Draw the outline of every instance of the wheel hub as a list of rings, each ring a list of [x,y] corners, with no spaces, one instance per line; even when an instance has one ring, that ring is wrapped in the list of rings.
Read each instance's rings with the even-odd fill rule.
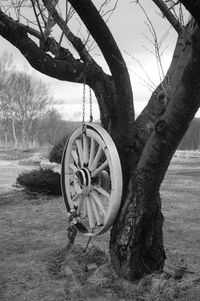
[[[86,168],[80,168],[75,174],[75,179],[74,177],[75,183],[75,189],[77,192],[78,193],[83,193],[84,195],[88,195],[91,189],[91,175],[90,171]]]

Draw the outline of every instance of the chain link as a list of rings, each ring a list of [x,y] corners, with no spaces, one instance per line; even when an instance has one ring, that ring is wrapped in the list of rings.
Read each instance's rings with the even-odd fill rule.
[[[84,80],[83,87],[83,91],[82,106],[82,119],[83,129],[85,126],[85,116],[86,100],[86,89],[85,78]],[[92,90],[93,89],[89,88],[89,101],[90,113],[89,122],[92,122],[93,120],[92,105]]]
[[[92,122],[93,121],[92,106],[92,90],[93,89],[89,88],[89,98],[90,112],[90,117],[89,121]]]
[[[83,87],[83,91],[82,106],[82,122],[84,128],[85,122],[85,107],[86,93],[86,89],[85,78],[84,80]]]

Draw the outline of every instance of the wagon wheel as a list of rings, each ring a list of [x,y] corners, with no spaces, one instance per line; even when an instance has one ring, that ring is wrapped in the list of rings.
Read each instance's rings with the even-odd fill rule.
[[[78,228],[84,235],[91,236],[102,234],[110,228],[117,214],[120,204],[122,192],[122,176],[120,160],[114,143],[108,133],[100,126],[92,124],[86,124],[83,130],[83,125],[78,126],[70,135],[66,144],[62,160],[61,182],[62,186],[62,192],[69,215],[74,218],[74,224],[82,224],[82,229]]]

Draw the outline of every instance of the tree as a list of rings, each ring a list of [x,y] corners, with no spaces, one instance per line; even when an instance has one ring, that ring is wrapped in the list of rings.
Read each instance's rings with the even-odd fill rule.
[[[1,127],[4,133],[5,141],[5,145],[7,148],[8,140],[8,135],[10,123],[10,113],[8,109],[8,104],[6,100],[5,83],[11,72],[13,72],[15,68],[13,63],[13,59],[12,55],[9,55],[8,52],[4,52],[2,56],[0,58],[0,117]]]
[[[2,95],[0,105],[3,110],[5,117],[12,122],[13,136],[15,143],[15,148],[18,144],[19,136],[21,141],[22,146],[27,146],[29,141],[37,134],[38,130],[36,121],[42,118],[47,109],[47,107],[50,103],[51,99],[47,86],[43,83],[41,81],[37,80],[23,72],[16,72],[16,71],[9,74],[4,82],[4,85],[2,91]],[[17,125],[20,132],[17,136]],[[34,126],[35,124],[35,133],[33,133]]]
[[[173,155],[194,116],[200,105],[200,30],[198,25],[200,21],[200,1],[173,1],[153,0],[178,34],[177,42],[171,64],[164,79],[152,94],[146,107],[139,116],[135,119],[132,90],[127,67],[120,51],[109,29],[101,15],[102,10],[109,1],[104,1],[98,9],[91,0],[72,0],[66,1],[66,16],[62,17],[58,7],[58,1],[42,0],[31,1],[31,7],[36,17],[37,29],[34,22],[26,24],[21,23],[20,17],[23,13],[23,6],[30,2],[24,2],[18,7],[16,19],[8,17],[6,7],[2,7],[0,14],[0,34],[21,51],[33,68],[49,76],[62,80],[80,83],[86,82],[93,90],[96,96],[100,111],[102,125],[110,133],[117,147],[122,165],[123,177],[123,189],[122,204],[117,217],[111,231],[110,246],[110,253],[113,266],[118,274],[128,279],[137,279],[147,273],[162,270],[165,260],[165,254],[162,231],[163,219],[159,189]],[[109,67],[111,75],[105,73],[89,53],[86,42],[89,38],[83,41],[73,33],[69,21],[75,10],[100,49]],[[185,26],[173,12],[178,4],[182,10],[182,2],[194,17]],[[64,35],[79,55],[79,59],[75,58],[74,52],[64,43],[63,37]],[[61,36],[55,37],[59,27]],[[56,30],[52,27],[57,24]]]

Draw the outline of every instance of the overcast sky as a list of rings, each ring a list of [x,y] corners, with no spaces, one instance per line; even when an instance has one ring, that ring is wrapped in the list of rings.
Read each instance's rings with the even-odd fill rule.
[[[119,0],[117,8],[109,22],[108,25],[121,50],[127,64],[129,71],[133,89],[135,110],[137,114],[144,108],[151,94],[148,87],[145,84],[140,78],[143,78],[146,82],[148,80],[140,65],[130,56],[126,54],[126,52],[130,53],[133,57],[139,61],[145,69],[152,81],[157,85],[159,81],[158,71],[155,58],[150,52],[154,50],[147,38],[148,36],[150,39],[150,34],[146,25],[145,24],[146,20],[144,15],[139,6],[133,3],[129,0]],[[1,48],[0,49],[0,54],[6,50],[13,53],[15,63],[19,68],[40,78],[49,85],[49,87],[55,99],[55,105],[65,119],[81,118],[81,112],[82,108],[81,104],[82,98],[82,85],[69,83],[56,80],[43,75],[33,69],[27,62],[16,48],[0,37]],[[143,3],[146,10],[156,30],[158,38],[161,38],[166,31],[170,28],[170,24],[158,15],[159,10],[151,0],[144,0],[140,2]],[[162,58],[163,66],[166,71],[170,63],[177,36],[173,28],[171,28],[168,36],[163,44],[163,49],[166,48]],[[104,62],[102,57],[98,56],[94,57],[107,73],[109,71]],[[94,99],[93,109],[95,118],[98,118],[98,108]]]

